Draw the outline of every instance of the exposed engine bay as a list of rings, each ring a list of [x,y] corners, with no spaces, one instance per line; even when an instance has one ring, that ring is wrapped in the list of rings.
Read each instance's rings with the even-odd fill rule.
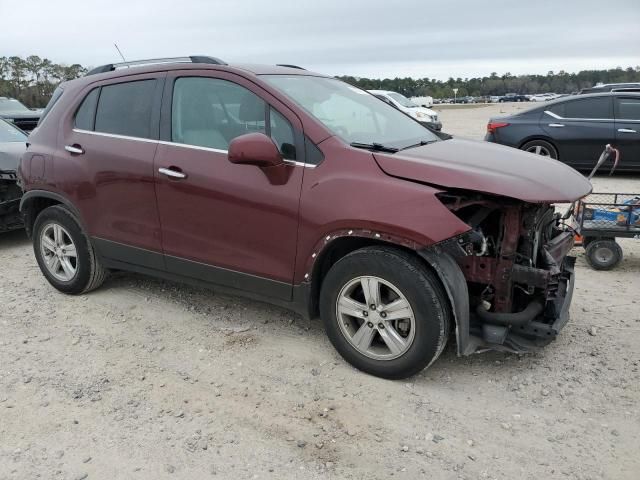
[[[447,247],[462,271],[468,286],[470,314],[469,332],[477,341],[477,348],[487,347],[522,352],[548,344],[567,322],[566,310],[571,292],[574,258],[566,256],[573,246],[574,238],[573,233],[564,228],[560,214],[550,204],[532,204],[504,198],[494,198],[484,195],[443,193],[438,196],[449,209],[473,229],[469,232],[455,239],[455,247],[451,242]]]

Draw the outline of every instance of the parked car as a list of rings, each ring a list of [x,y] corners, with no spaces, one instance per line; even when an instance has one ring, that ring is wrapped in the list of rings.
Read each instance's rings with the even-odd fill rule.
[[[455,103],[462,104],[466,104],[475,103],[475,98],[471,96],[461,96],[463,97],[458,97],[455,99]]]
[[[368,92],[388,104],[408,115],[424,125],[438,131],[442,129],[442,125],[435,111],[417,105],[404,96],[396,92],[381,90],[369,90]]]
[[[579,93],[582,94],[597,93],[601,93],[615,91],[627,91],[640,92],[640,82],[631,82],[627,83],[618,83],[604,84],[593,86],[595,87],[581,89]]]
[[[25,191],[20,205],[40,270],[53,287],[68,294],[81,294],[99,287],[111,269],[126,270],[230,290],[291,308],[308,317],[322,317],[329,340],[346,360],[363,371],[388,378],[404,378],[432,363],[443,350],[450,334],[455,335],[460,356],[489,348],[526,353],[550,342],[566,324],[573,287],[573,232],[565,230],[554,214],[553,202],[571,202],[589,193],[592,185],[578,173],[560,163],[501,146],[437,134],[367,92],[330,77],[297,68],[228,64],[211,57],[187,57],[101,66],[84,77],[60,85],[57,102],[31,136],[19,170]]]
[[[544,93],[540,94],[536,94],[529,97],[529,101],[536,102],[544,102],[555,99],[556,98],[554,94],[548,93]]]
[[[434,103],[434,99],[430,96],[418,96],[416,97],[412,97],[411,96],[410,101],[415,104],[422,107],[428,108],[432,107]]]
[[[619,170],[640,171],[640,93],[611,92],[607,93],[563,97],[532,109],[509,116],[491,118],[488,123],[485,140],[506,145],[559,160],[577,169],[588,170],[592,168],[604,145],[609,144],[616,146],[620,152]]]
[[[28,108],[16,99],[5,97],[0,97],[0,118],[8,121],[14,124],[23,131],[28,132],[32,131],[37,125],[42,112],[40,109],[32,110]]]
[[[17,171],[20,157],[26,149],[26,143],[27,135],[12,124],[0,118],[0,233],[22,228],[23,224],[19,211],[19,204],[22,192],[17,183]]]
[[[500,102],[501,96],[490,96],[489,98],[489,102],[492,103],[496,103]]]
[[[529,101],[529,99],[526,95],[514,93],[507,93],[499,99],[499,102],[524,102]]]

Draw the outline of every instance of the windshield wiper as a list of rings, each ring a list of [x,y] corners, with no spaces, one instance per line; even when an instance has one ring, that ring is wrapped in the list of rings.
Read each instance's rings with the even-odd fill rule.
[[[386,146],[382,144],[374,142],[375,143],[367,143],[353,142],[349,144],[353,147],[383,152],[395,153],[399,151],[398,148]]]
[[[427,145],[431,143],[437,142],[439,140],[433,140],[429,141],[421,140],[420,142],[415,144],[409,145],[398,150],[404,150],[421,146]]]

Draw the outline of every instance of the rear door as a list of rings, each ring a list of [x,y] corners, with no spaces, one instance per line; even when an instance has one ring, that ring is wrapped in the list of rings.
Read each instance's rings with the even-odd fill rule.
[[[631,167],[635,169],[640,168],[640,96],[622,95],[614,97],[614,106],[616,137],[615,145],[619,150],[621,154],[619,168],[624,169]]]
[[[165,73],[155,73],[120,78],[89,87],[83,92],[82,101],[74,110],[71,128],[61,129],[64,160],[57,168],[62,184],[78,209],[101,254],[106,258],[137,263],[150,268],[163,268],[161,249],[160,226],[154,184],[153,161],[158,144],[160,103]],[[71,179],[75,172],[80,172],[83,179]]]
[[[573,99],[560,103],[550,105],[541,118],[541,126],[557,147],[560,161],[580,169],[588,169],[594,166],[606,144],[613,144],[615,140],[612,97],[608,96],[599,96],[597,97]]]

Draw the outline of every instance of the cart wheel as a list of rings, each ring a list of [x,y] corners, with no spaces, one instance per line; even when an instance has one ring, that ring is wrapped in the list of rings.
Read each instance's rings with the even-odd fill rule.
[[[623,254],[621,247],[613,240],[591,240],[586,247],[586,257],[589,264],[596,270],[609,270],[615,267],[622,260]]]

